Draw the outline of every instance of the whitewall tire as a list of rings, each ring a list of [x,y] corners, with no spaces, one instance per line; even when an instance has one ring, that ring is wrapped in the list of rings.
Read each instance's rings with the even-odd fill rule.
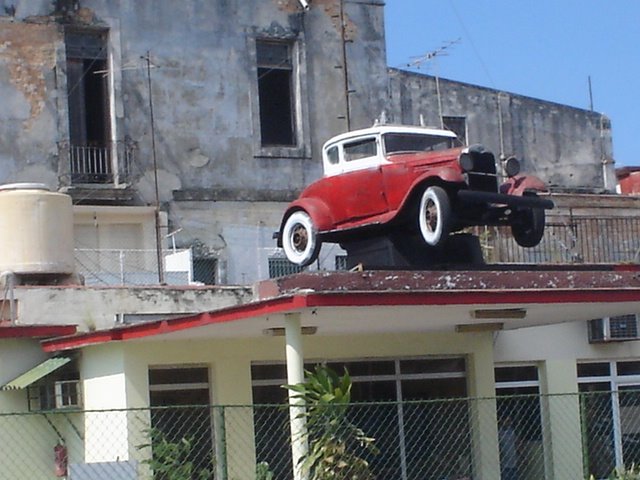
[[[305,211],[296,211],[287,218],[282,231],[282,245],[287,259],[293,263],[300,266],[306,266],[314,262],[317,258],[320,250],[321,244],[318,238],[317,231],[310,216]]]
[[[430,186],[425,189],[421,197],[419,206],[418,221],[421,235],[426,244],[430,246],[435,247],[442,245],[446,241],[451,229],[451,209],[449,197],[443,188],[436,186]]]

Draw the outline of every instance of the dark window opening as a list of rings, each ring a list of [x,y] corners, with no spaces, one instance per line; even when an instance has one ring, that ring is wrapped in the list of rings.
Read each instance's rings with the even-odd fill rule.
[[[111,151],[109,147],[110,132],[107,47],[107,38],[105,32],[84,32],[70,31],[65,33],[66,53],[70,153],[72,181],[78,183],[103,183],[112,181]]]
[[[348,270],[348,260],[347,255],[336,255],[335,260],[335,270],[338,271],[344,271]]]
[[[153,367],[149,369],[149,391],[151,411],[151,437],[153,456],[166,455],[167,445],[172,444],[176,452],[180,452],[182,462],[190,462],[193,478],[212,478],[213,462],[213,434],[211,426],[211,415],[208,377],[209,379],[208,367],[190,366],[180,366],[178,367]],[[161,476],[157,478],[165,479],[170,477]]]
[[[279,257],[273,257],[268,259],[269,278],[276,278],[284,276],[291,275],[302,272],[304,268],[289,261],[288,259]]]
[[[200,258],[193,258],[193,279],[197,282],[201,282],[206,285],[216,285],[217,258],[200,257]]]
[[[260,122],[261,144],[265,146],[296,146],[293,88],[293,70],[291,58],[291,46],[285,43],[258,41],[257,46],[258,78],[258,90],[260,114]]]
[[[466,119],[465,117],[447,116],[443,116],[442,121],[445,129],[449,130],[455,133],[459,142],[463,145],[467,145],[467,136]]]

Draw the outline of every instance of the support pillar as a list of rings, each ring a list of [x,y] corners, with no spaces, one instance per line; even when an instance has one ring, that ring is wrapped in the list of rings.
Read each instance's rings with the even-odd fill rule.
[[[291,385],[304,382],[304,357],[303,352],[300,313],[285,314],[286,365],[287,369],[287,383]],[[300,460],[308,453],[308,445],[305,437],[306,429],[306,419],[302,416],[305,412],[304,401],[294,398],[295,392],[288,391],[290,409],[289,407],[291,439],[294,480],[306,480],[306,474],[300,469]]]

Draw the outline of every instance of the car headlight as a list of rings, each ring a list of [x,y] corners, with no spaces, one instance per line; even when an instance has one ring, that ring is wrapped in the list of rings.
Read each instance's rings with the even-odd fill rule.
[[[473,171],[474,165],[474,161],[472,155],[468,151],[464,151],[466,152],[461,153],[458,160],[461,170],[465,173]]]
[[[512,156],[506,159],[503,164],[505,172],[508,177],[512,177],[516,175],[520,172],[520,166],[521,168],[520,162],[516,157]]]

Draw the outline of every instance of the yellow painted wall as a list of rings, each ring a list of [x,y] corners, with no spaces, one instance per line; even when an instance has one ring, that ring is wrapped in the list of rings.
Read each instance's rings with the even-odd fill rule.
[[[209,366],[212,402],[221,405],[248,405],[252,403],[250,366],[252,361],[285,362],[285,341],[283,337],[265,337],[260,338],[181,341],[159,341],[114,342],[84,349],[82,364],[87,408],[143,408],[149,405],[148,370],[150,366],[196,364]],[[306,360],[384,358],[433,355],[464,355],[468,362],[468,390],[470,396],[494,396],[492,333],[463,334],[457,333],[412,333],[351,336],[304,336],[304,355]],[[475,406],[472,415],[474,429],[482,433],[482,442],[479,436],[474,436],[474,452],[478,478],[491,478],[482,472],[497,472],[497,435],[495,422],[495,403]],[[246,425],[243,430],[226,429],[226,436],[230,471],[252,472],[255,458],[247,440],[252,437],[253,422],[251,409],[232,409],[233,421],[227,418],[227,423]],[[120,412],[111,412],[109,438],[118,438],[120,443],[128,452],[118,451],[118,458],[144,460],[144,453],[138,449],[149,421],[138,414],[134,424],[130,417],[126,433],[126,421]],[[104,439],[107,432],[97,427],[90,429],[85,427],[87,438],[87,461],[115,460],[116,456],[113,452],[98,457],[100,435]]]

